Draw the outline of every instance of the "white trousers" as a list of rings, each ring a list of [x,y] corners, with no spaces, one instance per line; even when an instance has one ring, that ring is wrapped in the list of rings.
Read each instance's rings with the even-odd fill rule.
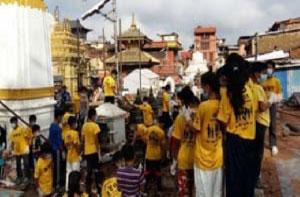
[[[69,175],[72,171],[79,171],[80,173],[80,162],[74,162],[70,163],[72,162],[67,162],[66,165],[66,188],[65,186],[66,190],[67,191],[68,191]]]
[[[222,193],[222,178],[223,170],[224,169],[220,168],[210,171],[205,171],[198,168],[194,166],[194,175],[196,191],[196,197],[221,197]]]

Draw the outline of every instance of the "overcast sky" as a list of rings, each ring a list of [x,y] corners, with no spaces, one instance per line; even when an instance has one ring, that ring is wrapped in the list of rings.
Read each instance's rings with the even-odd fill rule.
[[[283,20],[300,16],[299,12],[300,0],[117,0],[119,16],[122,18],[122,29],[124,30],[128,28],[131,22],[132,13],[134,13],[136,18],[137,24],[148,37],[154,40],[159,40],[158,34],[176,32],[179,34],[179,38],[185,49],[193,43],[193,30],[197,25],[206,26],[217,26],[217,36],[220,38],[226,38],[229,44],[236,44],[238,37],[244,35],[253,35],[256,31],[261,32],[265,31],[277,20]],[[66,17],[70,19],[78,18],[88,9],[101,0],[45,0],[50,12],[53,13],[55,6],[59,5],[61,18]],[[95,15],[83,21],[84,26],[93,30],[88,36],[88,40],[96,40],[101,33],[104,27],[108,37],[112,36],[113,27],[111,23],[105,20],[100,16]],[[107,4],[103,11],[107,12],[111,10],[111,4]]]

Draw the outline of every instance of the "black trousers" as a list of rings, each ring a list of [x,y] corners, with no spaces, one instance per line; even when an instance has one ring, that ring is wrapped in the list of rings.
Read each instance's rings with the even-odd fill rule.
[[[61,181],[62,173],[62,158],[61,151],[59,150],[54,150],[52,151],[53,163],[54,163],[53,184],[54,187],[59,188],[59,187],[64,185],[63,184]]]
[[[171,127],[173,123],[171,118],[169,112],[163,112],[162,115],[164,122],[164,128],[163,128],[166,133],[167,131],[167,130]]]
[[[86,184],[86,189],[89,194],[91,191],[92,179],[92,175],[97,173],[99,170],[99,158],[97,153],[93,153],[95,154],[85,155],[85,158],[87,163],[87,167]],[[98,182],[97,178],[99,177],[95,176],[96,182],[97,184]],[[99,189],[98,183],[97,185],[98,191]]]
[[[277,108],[276,104],[273,104],[270,108],[270,119],[271,123],[270,121],[269,134],[269,138],[270,148],[272,148],[272,146],[277,146],[277,139],[276,124],[277,112]]]
[[[265,132],[267,128],[267,127],[257,122],[256,123],[256,136],[255,140],[256,146],[255,151],[256,149],[256,171],[255,178],[256,184],[259,179],[260,171],[261,171],[261,167],[264,151],[264,146]]]
[[[113,104],[115,103],[115,97],[113,96],[106,96],[104,100],[105,103],[109,102]]]
[[[255,166],[256,162],[255,157],[255,140],[247,140],[242,138],[237,135],[232,134],[227,132],[226,137],[225,148],[226,154],[225,162],[226,168],[226,196],[231,197],[254,197],[255,179]]]
[[[161,168],[161,161],[159,160],[147,160],[146,158],[146,169],[145,174],[146,182],[148,185],[151,181],[152,180],[156,181],[158,188],[159,191],[163,190],[162,189],[162,185]],[[147,185],[146,186],[147,188]]]
[[[29,179],[30,177],[29,161],[29,157],[27,153],[26,155],[22,155],[16,156],[16,162],[17,174],[17,178],[20,179],[23,177],[23,171],[25,176],[25,177]],[[23,170],[21,164],[21,163],[23,159]]]

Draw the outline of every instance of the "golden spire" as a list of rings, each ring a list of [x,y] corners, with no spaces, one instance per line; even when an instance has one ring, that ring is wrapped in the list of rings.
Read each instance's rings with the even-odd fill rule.
[[[136,28],[135,16],[133,12],[132,15],[132,22],[131,26],[132,28]]]
[[[57,6],[56,6],[54,11],[55,21],[59,22],[60,15],[59,11],[59,7]]]

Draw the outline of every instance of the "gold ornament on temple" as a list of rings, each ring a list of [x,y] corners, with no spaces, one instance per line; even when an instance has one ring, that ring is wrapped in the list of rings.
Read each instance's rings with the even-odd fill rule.
[[[38,9],[44,11],[46,11],[46,7],[45,3],[41,0],[0,0],[0,5],[3,4],[18,4],[20,6],[29,7],[33,9]]]

